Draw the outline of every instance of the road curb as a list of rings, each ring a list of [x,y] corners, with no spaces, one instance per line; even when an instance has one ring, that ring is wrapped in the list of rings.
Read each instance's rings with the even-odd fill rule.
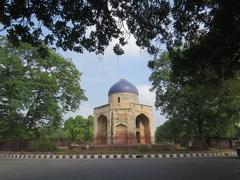
[[[0,158],[15,159],[128,159],[145,158],[143,159],[150,158],[187,158],[208,157],[234,157],[238,156],[236,152],[217,152],[215,153],[204,152],[200,153],[185,153],[175,154],[177,153],[171,154],[121,154],[73,154],[69,154],[65,155],[59,154],[31,154],[11,153],[0,153]]]

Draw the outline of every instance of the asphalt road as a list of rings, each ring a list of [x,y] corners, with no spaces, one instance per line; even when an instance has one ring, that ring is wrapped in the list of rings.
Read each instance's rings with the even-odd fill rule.
[[[56,180],[94,180],[146,180],[201,180],[240,180],[240,159],[233,158],[227,157],[229,158],[190,158],[168,159],[103,159],[69,160],[48,160],[40,159],[42,160],[20,159],[15,160],[7,159],[0,159],[0,180]]]

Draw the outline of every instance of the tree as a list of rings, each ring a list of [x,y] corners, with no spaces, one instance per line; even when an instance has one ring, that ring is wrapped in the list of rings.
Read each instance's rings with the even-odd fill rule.
[[[45,0],[40,2],[27,0],[28,1],[0,1],[0,10],[1,8],[0,21],[3,26],[2,30],[6,30],[9,38],[14,42],[20,40],[25,41],[34,45],[38,45],[42,43],[42,39],[46,44],[59,46],[65,50],[70,49],[81,53],[85,49],[91,52],[103,53],[105,48],[114,37],[120,41],[113,48],[114,52],[119,55],[123,54],[121,46],[125,45],[130,33],[134,34],[137,38],[139,36],[137,45],[142,46],[150,46],[150,40],[163,31],[160,25],[162,23],[167,24],[166,18],[169,13],[169,3],[165,1],[150,1],[146,0],[142,1],[127,0],[121,1],[106,0],[96,1],[85,1],[81,0],[68,2],[63,0],[59,1],[47,1]],[[157,26],[159,28],[154,31],[151,30]],[[125,30],[127,26],[129,30]]]
[[[233,76],[240,67],[239,58],[240,10],[240,2],[237,0],[200,0],[196,1],[188,0],[176,0],[172,1],[164,0],[143,0],[139,1],[133,0],[127,0],[117,1],[113,0],[87,1],[45,1],[24,1],[15,0],[11,1],[0,1],[0,21],[2,24],[2,31],[5,31],[12,42],[18,42],[20,40],[36,45],[41,44],[43,40],[47,45],[55,45],[62,48],[81,52],[85,49],[91,52],[103,53],[105,48],[112,39],[117,38],[118,42],[113,49],[116,54],[120,55],[124,53],[122,47],[127,43],[130,33],[137,39],[136,44],[142,48],[147,48],[150,53],[155,54],[161,43],[166,44],[169,50],[181,45],[192,48],[196,53],[193,54],[189,53],[184,56],[186,67],[189,72],[193,72],[210,67],[215,69],[219,76]],[[198,45],[191,45],[198,40]]]
[[[93,126],[94,118],[91,114],[86,120],[86,124],[85,128],[86,130],[85,135],[85,139],[84,137],[85,141],[92,141],[93,139]]]
[[[67,139],[66,134],[62,126],[62,123],[57,126],[54,124],[49,124],[46,126],[39,128],[40,139],[45,140],[62,140]]]
[[[170,120],[172,119],[168,120],[158,127],[157,128],[155,132],[155,141],[158,143],[174,142],[178,142],[181,138],[186,136],[186,133],[185,135],[186,130],[185,123],[180,119],[178,120],[174,119]]]
[[[234,137],[238,139],[240,139],[240,125],[239,125],[236,127],[237,129],[236,133]]]
[[[83,117],[79,115],[75,117],[76,118],[71,117],[64,122],[64,129],[67,137],[72,140],[76,140],[84,142],[90,141],[92,140],[93,132],[93,116],[88,116],[88,118],[86,119]]]
[[[67,137],[72,140],[82,140],[83,138],[83,128],[84,118],[81,116],[76,116],[76,118],[71,117],[64,122],[64,129]]]
[[[180,129],[179,133],[190,138],[194,136],[201,137],[233,137],[236,131],[236,126],[239,122],[240,116],[239,110],[240,106],[240,80],[239,76],[235,78],[220,80],[218,82],[212,81],[208,81],[216,74],[212,71],[205,71],[205,75],[201,81],[193,78],[191,83],[187,82],[183,83],[183,81],[179,80],[179,76],[175,76],[172,69],[173,57],[166,52],[164,52],[160,58],[149,62],[149,66],[153,71],[150,77],[153,85],[153,90],[156,90],[156,107],[160,108],[164,114],[166,114],[170,121],[179,121],[186,128]],[[184,53],[185,49],[180,50],[176,49],[177,53]]]
[[[42,58],[37,49],[28,44],[20,43],[18,47],[14,46],[5,38],[0,38],[0,77],[1,81],[0,88],[0,123],[4,123],[4,136],[19,137],[23,133],[34,133],[35,136],[39,136],[38,129],[39,128],[50,123],[53,124],[59,124],[61,120],[61,116],[63,112],[70,111],[78,109],[81,101],[86,99],[84,92],[79,83],[81,74],[75,67],[71,61],[65,59],[61,56],[57,54],[52,50],[48,49],[49,56]]]

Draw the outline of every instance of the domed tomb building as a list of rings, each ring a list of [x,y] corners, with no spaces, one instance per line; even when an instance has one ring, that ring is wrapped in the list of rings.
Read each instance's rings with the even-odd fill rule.
[[[121,79],[110,88],[108,94],[108,104],[104,105],[94,108],[94,144],[153,144],[153,124],[152,107],[147,105],[139,104],[138,99],[138,91],[136,87],[129,82],[124,79]]]

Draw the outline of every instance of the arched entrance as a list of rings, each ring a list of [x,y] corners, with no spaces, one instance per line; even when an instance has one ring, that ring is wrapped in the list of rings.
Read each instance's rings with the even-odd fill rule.
[[[151,142],[150,127],[149,123],[149,119],[143,114],[141,114],[136,117],[136,142],[140,144],[150,144]]]
[[[103,115],[101,115],[97,120],[97,133],[96,140],[96,144],[107,144],[107,117]]]
[[[120,124],[116,126],[115,133],[115,144],[127,144],[127,127],[125,125],[121,124]]]

